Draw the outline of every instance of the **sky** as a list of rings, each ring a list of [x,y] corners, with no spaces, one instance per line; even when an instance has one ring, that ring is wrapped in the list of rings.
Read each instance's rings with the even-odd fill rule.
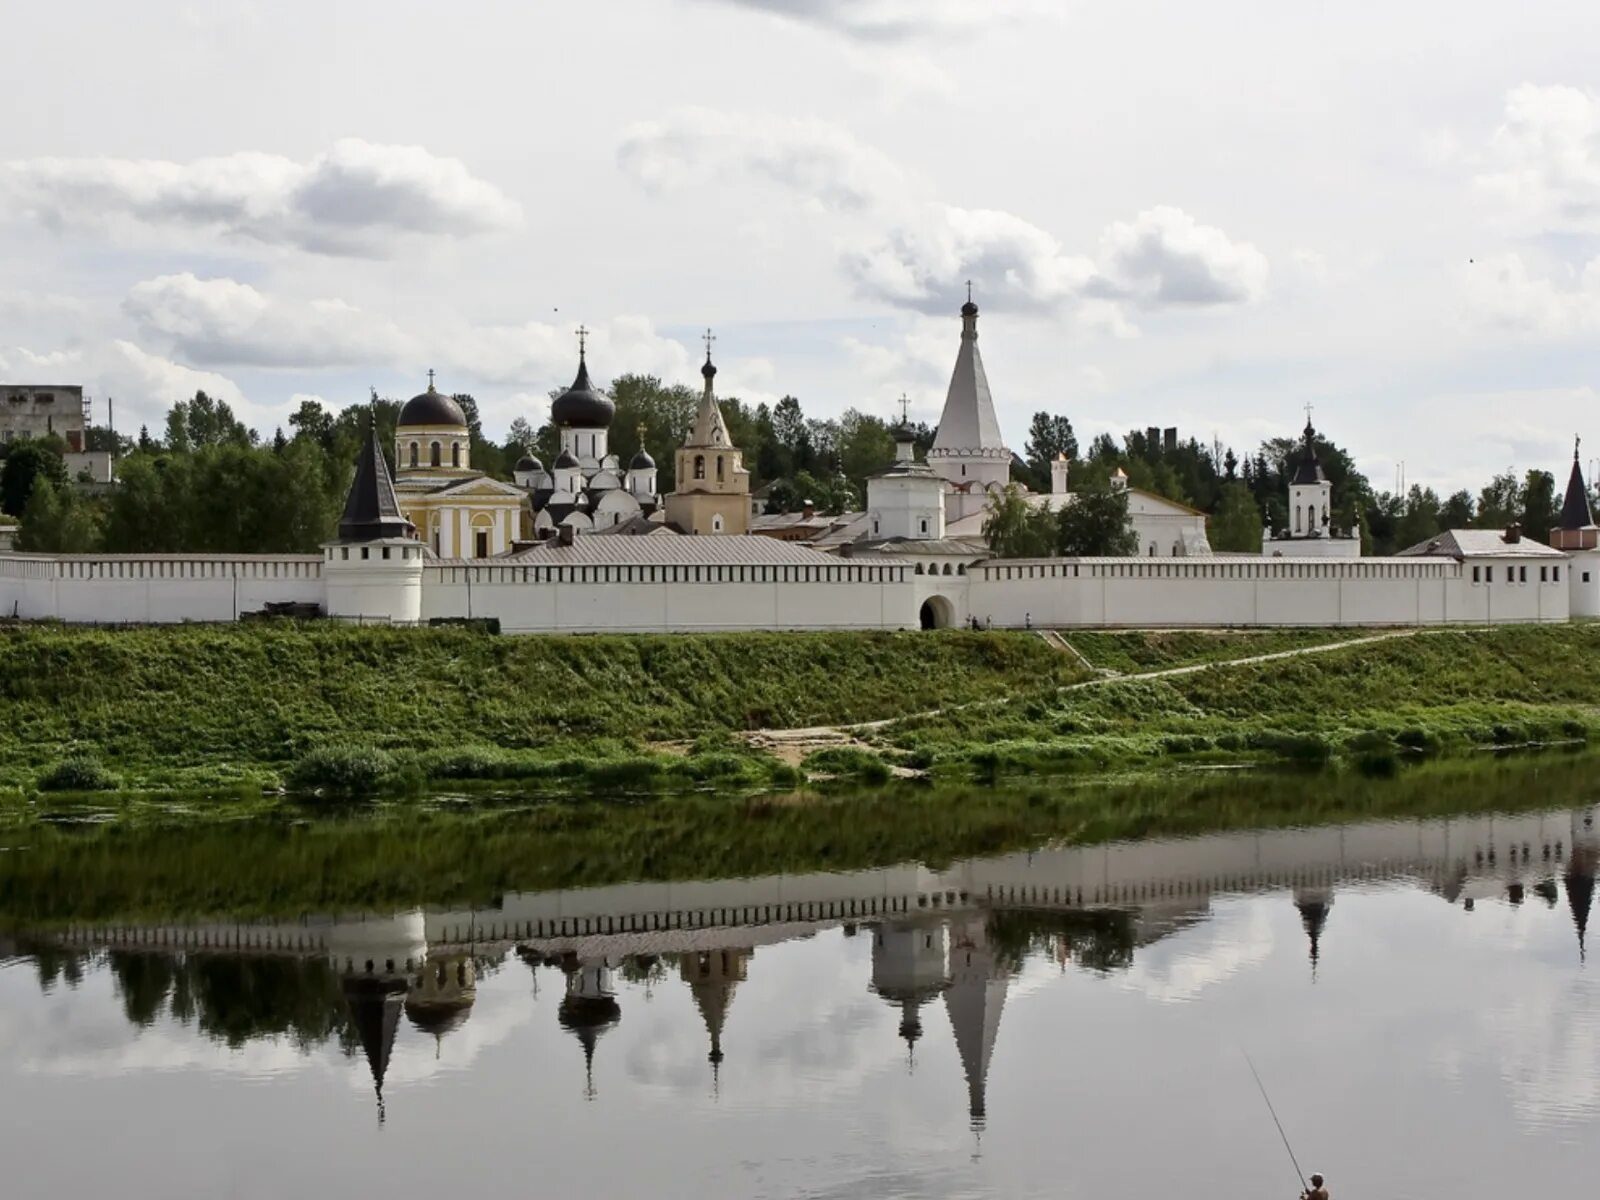
[[[966,279],[972,281],[985,363],[1008,444],[1020,452],[1035,410],[1069,415],[1080,439],[1155,425],[1243,451],[1314,421],[1383,490],[1398,476],[1448,492],[1508,469],[1566,471],[1576,434],[1600,458],[1600,4],[1563,0],[1315,4],[970,0],[613,0],[557,3],[117,2],[0,9],[9,80],[0,104],[0,382],[84,384],[103,423],[108,396],[125,433],[203,387],[268,436],[306,396],[334,406],[422,391],[431,367],[444,390],[474,394],[492,436],[519,416],[542,424],[550,390],[571,381],[580,322],[599,378],[637,371],[697,386],[703,330],[714,331],[719,390],[755,403],[793,393],[813,417],[857,409],[936,422],[955,355]]]

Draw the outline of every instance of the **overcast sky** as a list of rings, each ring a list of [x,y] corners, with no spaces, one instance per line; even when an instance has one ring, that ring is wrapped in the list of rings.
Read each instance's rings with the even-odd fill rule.
[[[1510,467],[1565,470],[1575,432],[1600,456],[1600,4],[1585,0],[1306,4],[1001,0],[667,0],[607,3],[384,3],[107,2],[0,9],[8,75],[0,118],[0,380],[84,384],[128,432],[198,386],[224,397],[266,434],[306,395],[334,404],[420,391],[431,366],[446,389],[474,393],[494,434],[518,414],[542,422],[548,389],[571,380],[578,322],[593,329],[591,362],[602,378],[635,370],[695,384],[702,328],[714,327],[722,390],[755,401],[795,393],[813,416],[857,407],[887,416],[905,391],[915,418],[936,421],[956,349],[964,279],[973,279],[985,360],[1008,442],[1020,451],[1033,410],[1067,413],[1081,436],[1157,424],[1244,449],[1302,426],[1305,404],[1381,488],[1396,472],[1449,491]]]

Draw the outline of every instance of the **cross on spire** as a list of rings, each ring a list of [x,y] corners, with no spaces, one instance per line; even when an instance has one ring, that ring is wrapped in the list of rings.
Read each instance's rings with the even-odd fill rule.
[[[1304,405],[1304,407],[1307,419],[1307,426],[1311,425],[1312,421],[1313,405],[1309,402]]]
[[[431,392],[435,390],[435,374],[434,370],[430,368],[427,373],[429,390]]]
[[[584,359],[586,352],[586,340],[590,332],[584,325],[580,324],[575,333],[579,341],[580,349],[580,359]]]
[[[1579,435],[1575,435],[1574,444],[1574,460],[1576,463],[1579,459],[1579,451],[1581,443],[1581,438]]]
[[[969,278],[966,282],[967,294],[967,301],[970,303],[972,299],[972,282]]]
[[[902,409],[902,424],[909,424],[909,397],[903,392],[898,402]]]
[[[711,347],[716,338],[709,326],[705,332],[702,339],[706,346],[706,354],[708,363],[711,357]]]

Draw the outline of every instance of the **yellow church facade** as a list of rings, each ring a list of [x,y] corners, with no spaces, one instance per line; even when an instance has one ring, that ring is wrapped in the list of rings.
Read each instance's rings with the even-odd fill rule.
[[[429,388],[403,405],[397,421],[394,452],[396,496],[403,515],[416,527],[418,537],[441,559],[481,559],[507,554],[521,535],[526,494],[521,488],[495,480],[471,468],[469,425],[460,404],[435,389],[430,373]]]

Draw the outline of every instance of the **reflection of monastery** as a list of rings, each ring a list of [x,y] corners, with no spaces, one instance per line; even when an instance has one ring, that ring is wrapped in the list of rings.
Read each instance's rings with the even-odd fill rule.
[[[921,462],[908,424],[895,428],[895,461],[868,482],[865,509],[824,527],[752,516],[749,475],[720,410],[709,351],[695,419],[675,458],[675,489],[660,496],[655,460],[641,452],[624,465],[609,444],[615,404],[591,382],[582,348],[576,380],[551,405],[561,449],[548,465],[527,455],[508,484],[472,469],[467,415],[432,383],[399,410],[391,470],[374,432],[363,447],[342,518],[318,555],[0,555],[0,615],[77,622],[232,621],[277,605],[302,606],[334,618],[405,625],[462,618],[493,620],[506,632],[668,631],[935,628],[976,622],[998,626],[1355,626],[1553,621],[1600,613],[1600,539],[1576,458],[1552,546],[1523,537],[1520,529],[1454,531],[1390,558],[1358,558],[1359,542],[1331,525],[1332,486],[1317,460],[1310,422],[1289,491],[1291,527],[1264,541],[1261,555],[1212,554],[1203,514],[1113,479],[1126,493],[1139,557],[1004,559],[992,557],[983,532],[992,500],[1015,482],[977,342],[978,308],[967,300],[952,378],[933,445]],[[1064,459],[1053,464],[1050,493],[1021,493],[1031,509],[1057,511],[1076,502]]]
[[[1379,823],[1049,849],[957,863],[940,872],[912,864],[857,872],[677,883],[644,883],[557,892],[510,894],[496,909],[412,911],[385,918],[317,918],[277,923],[74,928],[50,940],[63,948],[305,956],[329,961],[340,973],[350,1014],[379,1092],[403,1015],[424,1036],[446,1037],[470,1017],[478,968],[514,955],[536,972],[553,968],[563,976],[556,1020],[574,1036],[591,1067],[605,1034],[624,1018],[616,977],[629,963],[674,962],[706,1026],[712,1073],[737,1042],[736,989],[755,968],[760,948],[838,927],[872,936],[871,989],[898,1012],[897,1030],[910,1049],[921,1036],[930,1008],[943,1007],[966,1076],[970,1120],[986,1119],[985,1086],[1011,979],[1027,954],[1041,951],[1096,971],[1127,965],[1136,949],[1207,918],[1212,896],[1264,890],[1287,890],[1300,913],[1313,972],[1331,950],[1329,919],[1339,889],[1378,880],[1408,880],[1465,909],[1484,899],[1569,905],[1581,955],[1600,855],[1600,808],[1538,815]]]

